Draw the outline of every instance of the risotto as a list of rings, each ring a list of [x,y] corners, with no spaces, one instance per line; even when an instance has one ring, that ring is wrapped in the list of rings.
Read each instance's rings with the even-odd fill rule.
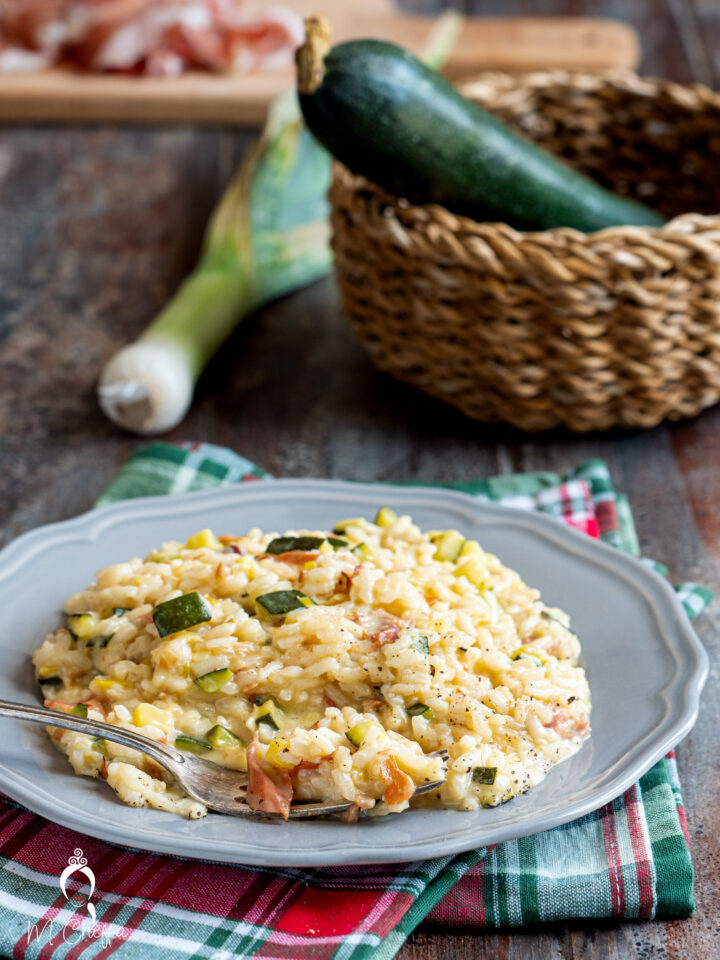
[[[409,803],[467,810],[500,804],[538,783],[552,765],[574,754],[589,735],[590,690],[579,662],[580,644],[562,610],[546,608],[537,592],[480,545],[454,530],[423,532],[407,517],[382,507],[374,521],[358,518],[340,521],[331,532],[303,530],[218,537],[209,530],[99,571],[93,584],[66,602],[67,625],[49,635],[32,656],[46,705],[140,731],[148,737],[248,773],[248,804],[256,811],[287,817],[293,799],[352,803],[351,819],[361,810],[379,814],[403,810]],[[102,777],[124,802],[200,818],[207,808],[183,793],[161,767],[138,751],[54,727],[50,735],[78,774]],[[416,787],[445,778],[443,787],[411,800]],[[446,773],[442,757],[430,755],[443,748],[448,754]]]

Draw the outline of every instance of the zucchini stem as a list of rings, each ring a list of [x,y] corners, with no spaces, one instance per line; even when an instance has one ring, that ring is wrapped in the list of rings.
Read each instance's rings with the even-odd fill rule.
[[[300,94],[312,94],[321,86],[325,71],[324,59],[331,47],[332,41],[332,30],[328,20],[323,14],[306,18],[305,23],[305,30],[306,38],[304,44],[296,51],[296,62],[298,73],[297,83]]]

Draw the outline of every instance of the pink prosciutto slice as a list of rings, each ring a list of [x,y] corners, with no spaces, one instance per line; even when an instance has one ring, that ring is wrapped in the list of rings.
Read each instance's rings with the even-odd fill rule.
[[[69,31],[75,59],[84,68],[95,71],[143,71],[146,61],[168,51],[179,57],[184,68],[193,62],[186,51],[178,52],[167,46],[165,38],[173,32],[183,28],[187,33],[202,36],[216,27],[214,10],[209,3],[186,0],[84,0],[73,5]]]
[[[368,639],[375,645],[379,647],[398,639],[403,622],[383,609],[360,610],[356,615],[356,620],[363,628]]]
[[[66,21],[71,5],[71,0],[0,0],[0,41],[9,46],[54,56],[65,42],[67,29]]]
[[[30,72],[40,70],[50,66],[55,62],[55,55],[47,52],[32,50],[4,41],[0,36],[0,73],[11,73]]]
[[[415,786],[411,777],[399,769],[395,756],[387,755],[380,758],[379,763],[380,774],[386,788],[383,799],[389,806],[399,806],[407,802],[414,794]]]
[[[217,72],[279,69],[290,65],[294,51],[303,39],[302,20],[296,12],[277,5],[255,8],[245,7],[240,0],[0,0],[0,70],[16,68],[22,62],[29,70],[62,59],[90,72],[121,72],[162,76],[175,76],[191,68]],[[43,55],[43,60],[23,58],[17,51],[34,51]],[[7,67],[3,67],[3,52],[7,50],[14,51],[5,55]]]
[[[289,773],[284,770],[273,771],[272,777],[267,771],[263,764],[259,754],[259,744],[256,736],[248,747],[246,753],[248,772],[247,802],[251,809],[264,813],[274,813],[282,815],[284,819],[288,819],[293,790]]]
[[[286,68],[292,64],[295,50],[304,42],[304,28],[302,20],[296,12],[280,5],[272,5],[267,7],[245,11],[241,8],[229,19],[227,28],[231,60],[230,67],[234,70],[244,72],[264,69],[269,70]]]

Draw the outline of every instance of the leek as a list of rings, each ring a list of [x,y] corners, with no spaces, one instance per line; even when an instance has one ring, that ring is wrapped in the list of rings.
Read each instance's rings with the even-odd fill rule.
[[[465,24],[465,17],[457,11],[447,10],[439,16],[425,42],[424,50],[421,59],[429,67],[435,70],[441,70],[458,40]]]
[[[207,364],[241,319],[271,300],[306,285],[328,274],[331,266],[327,194],[331,172],[329,157],[303,126],[294,90],[290,90],[272,103],[266,125],[222,197],[208,226],[199,263],[171,300],[138,340],[120,350],[104,367],[98,388],[99,403],[108,417],[117,424],[135,433],[152,434],[169,430],[182,420],[191,404],[195,383]]]
[[[106,363],[97,389],[100,406],[112,422],[136,434],[155,434],[170,430],[182,421],[191,403],[196,382],[213,355],[242,319],[269,301],[314,282],[331,272],[327,193],[331,175],[331,159],[303,125],[294,88],[272,102],[266,125],[221,199],[208,226],[199,263],[147,330],[133,343],[121,349]],[[463,25],[463,17],[451,11],[440,16],[429,36],[423,59],[438,70],[450,54]]]

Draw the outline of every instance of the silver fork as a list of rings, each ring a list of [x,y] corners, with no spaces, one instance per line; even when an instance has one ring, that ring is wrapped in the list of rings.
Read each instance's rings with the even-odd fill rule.
[[[216,812],[236,816],[252,815],[267,818],[272,815],[251,809],[246,801],[248,779],[245,773],[229,769],[199,757],[187,755],[168,745],[160,743],[133,731],[89,718],[81,717],[42,707],[0,700],[0,715],[66,729],[118,743],[139,750],[157,762],[173,776],[186,793]],[[343,813],[355,805],[348,803],[297,802],[292,804],[289,815],[291,819],[311,818]],[[436,790],[445,783],[444,779],[421,784],[415,791],[415,796]],[[429,754],[447,759],[448,755],[445,749]]]

